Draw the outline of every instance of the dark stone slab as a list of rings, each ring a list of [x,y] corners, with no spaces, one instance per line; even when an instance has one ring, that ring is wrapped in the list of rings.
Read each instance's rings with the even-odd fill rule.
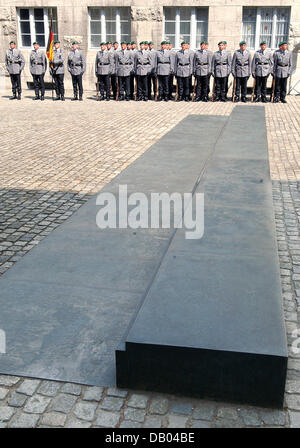
[[[196,190],[205,194],[205,231],[202,240],[185,240],[184,230],[178,230],[163,260],[148,294],[128,332],[116,353],[117,386],[235,401],[264,406],[282,407],[287,365],[287,347],[281,296],[280,275],[277,250],[265,128],[264,108],[236,107],[229,120],[217,144],[214,157],[210,163]],[[241,140],[248,143],[241,146]]]
[[[7,332],[7,354],[0,356],[0,373],[35,377],[94,385],[111,386],[115,384],[115,370],[114,353],[148,289],[169,243],[174,228],[151,230],[114,229],[100,230],[96,225],[96,215],[99,209],[95,196],[1,277],[0,282],[0,328]],[[143,192],[149,196],[152,191],[163,192],[189,192],[195,188],[198,176],[214,149],[215,143],[227,119],[223,117],[205,116],[190,116],[173,129],[101,191],[117,193],[120,185],[128,184],[128,192]],[[202,137],[194,132],[196,127]]]

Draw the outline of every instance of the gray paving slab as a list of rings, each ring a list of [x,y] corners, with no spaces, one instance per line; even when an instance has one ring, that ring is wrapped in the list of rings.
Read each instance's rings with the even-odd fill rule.
[[[98,386],[115,386],[115,372],[114,353],[136,312],[151,282],[162,257],[168,245],[172,229],[143,230],[121,229],[100,230],[96,225],[96,215],[99,210],[94,196],[64,223],[0,278],[0,327],[7,332],[7,353],[1,357],[0,372],[6,374],[80,383]],[[120,184],[128,184],[130,192],[143,192],[149,196],[152,191],[163,192],[190,192],[195,187],[198,176],[214,149],[215,143],[226,122],[227,117],[201,116],[190,116],[163,137],[161,143],[154,145],[135,162],[104,188],[103,192],[117,192]],[[200,139],[196,129],[204,136]]]
[[[202,240],[186,241],[183,230],[178,230],[163,260],[151,287],[124,342],[117,352],[117,371],[118,385],[143,389],[210,397],[270,406],[282,407],[287,363],[287,346],[281,295],[280,276],[275,230],[272,196],[270,185],[264,115],[263,109],[236,107],[217,143],[216,152],[203,176],[196,192],[200,191],[209,197],[205,210],[205,231]],[[243,121],[251,124],[255,130],[243,127]],[[238,136],[249,144],[240,146]],[[245,155],[254,148],[248,159]],[[226,151],[226,157],[219,156]]]

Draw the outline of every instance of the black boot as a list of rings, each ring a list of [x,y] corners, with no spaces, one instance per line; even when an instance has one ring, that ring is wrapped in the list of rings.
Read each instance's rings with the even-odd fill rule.
[[[239,97],[237,96],[234,97],[234,102],[239,102]]]
[[[204,102],[208,102],[208,97],[203,97],[202,101]]]
[[[65,99],[64,95],[61,95],[61,101],[65,101]]]
[[[56,98],[52,99],[55,101],[60,101],[61,97],[60,99],[60,95],[57,95]]]
[[[17,99],[17,96],[15,92],[14,92],[12,97],[10,97],[10,100],[14,100]]]
[[[72,100],[73,101],[78,101],[78,97],[76,92],[76,95],[74,92],[74,96]]]
[[[162,101],[162,97],[160,95],[157,97],[157,101]]]
[[[21,92],[18,92],[18,94],[17,99],[20,100],[21,100]]]
[[[44,101],[44,95],[41,95],[41,101]]]
[[[263,97],[261,99],[262,103],[267,103],[267,100],[265,96],[261,96]]]
[[[283,96],[280,101],[285,104],[287,103],[287,102]]]
[[[257,103],[261,101],[261,97],[259,96],[255,98],[254,102]]]
[[[190,97],[188,96],[186,96],[185,99],[186,102],[189,102],[190,101]]]
[[[280,101],[278,97],[275,97],[273,101],[275,103],[279,103],[279,101]]]
[[[40,100],[40,96],[38,95],[36,95],[34,99],[36,102],[36,100]]]
[[[83,101],[83,98],[81,94],[79,97],[79,101]]]
[[[242,96],[241,101],[244,103],[248,102],[247,101],[246,97],[244,96]]]

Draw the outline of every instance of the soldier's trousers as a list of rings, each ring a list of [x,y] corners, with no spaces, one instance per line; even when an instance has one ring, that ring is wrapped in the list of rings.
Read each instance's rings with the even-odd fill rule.
[[[134,99],[135,89],[135,81],[134,83],[136,76],[134,74],[130,74],[130,98],[133,99]]]
[[[64,74],[53,74],[53,79],[55,86],[56,95],[59,97],[60,96],[64,96],[65,91],[64,86]]]
[[[197,83],[196,92],[196,97],[199,98],[203,99],[208,97],[208,75],[204,76],[196,76]]]
[[[218,99],[225,99],[226,95],[226,86],[228,81],[228,77],[215,77],[215,98]]]
[[[151,96],[152,88],[153,86],[153,93],[155,98],[157,92],[156,75],[154,73],[150,73],[148,76],[148,89],[149,99]]]
[[[18,92],[20,95],[22,91],[21,84],[21,74],[10,74],[10,76],[12,87],[12,91],[14,95]]]
[[[158,84],[159,82],[158,89],[158,93],[159,97],[163,97],[168,99],[170,94],[169,91],[169,75],[158,75]]]
[[[235,96],[239,98],[240,92],[242,97],[246,97],[247,93],[247,85],[248,77],[236,77],[236,87]]]
[[[125,93],[126,97],[126,98],[130,98],[130,76],[120,76],[118,77],[119,89],[119,94],[121,98]]]
[[[192,93],[193,91],[194,86],[193,85],[193,78],[191,75],[189,78],[189,92]]]
[[[36,97],[38,97],[40,92],[41,92],[41,96],[44,96],[45,92],[44,75],[44,74],[40,75],[33,75],[32,74],[33,78],[35,93]]]
[[[276,98],[285,99],[286,95],[287,87],[287,82],[288,78],[280,78],[276,77],[275,80],[275,96]]]
[[[267,82],[268,76],[260,77],[261,76],[256,76],[256,96],[266,98],[267,90]]]
[[[117,93],[117,78],[116,74],[112,74],[111,77],[111,83],[113,95],[113,98],[116,99]]]
[[[137,98],[140,99],[144,98],[148,98],[148,75],[143,76],[137,75]]]
[[[102,98],[103,96],[104,98],[104,92],[106,92],[106,98],[109,98],[110,96],[110,75],[106,74],[108,75],[99,75],[97,76],[98,80],[98,87]]]
[[[79,90],[79,96],[82,97],[83,93],[83,86],[82,79],[83,75],[81,74],[79,75],[72,75],[72,79],[74,96],[77,96]]]
[[[171,74],[169,76],[169,82],[168,80],[169,86],[169,98],[172,98],[173,96],[173,92],[174,76],[175,75]]]
[[[178,96],[179,98],[188,97],[190,93],[190,78],[189,76],[185,77],[179,77],[179,76],[177,77],[178,83]]]

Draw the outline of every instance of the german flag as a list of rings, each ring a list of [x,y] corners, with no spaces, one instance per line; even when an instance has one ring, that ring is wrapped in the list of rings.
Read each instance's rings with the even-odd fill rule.
[[[47,56],[50,62],[53,62],[53,45],[54,41],[53,24],[52,17],[51,17],[49,33],[49,37],[47,47]]]

